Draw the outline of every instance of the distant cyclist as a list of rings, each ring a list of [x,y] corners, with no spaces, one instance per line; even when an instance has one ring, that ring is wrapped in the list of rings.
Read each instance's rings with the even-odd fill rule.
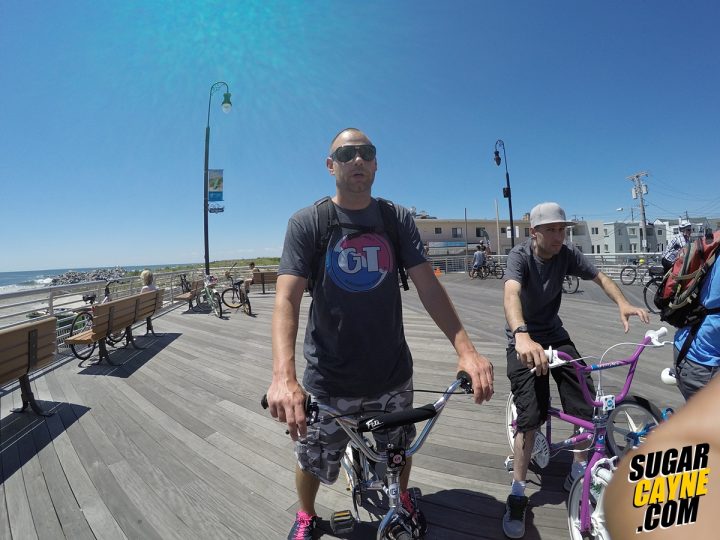
[[[686,246],[690,238],[692,226],[690,222],[684,220],[679,222],[679,233],[673,236],[670,240],[661,261],[664,271],[667,273],[672,267],[681,250]]]

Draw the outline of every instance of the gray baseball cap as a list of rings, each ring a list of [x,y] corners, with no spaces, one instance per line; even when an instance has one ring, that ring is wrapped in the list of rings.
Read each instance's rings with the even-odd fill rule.
[[[558,223],[566,225],[572,225],[575,223],[567,220],[565,212],[556,202],[545,202],[537,205],[530,211],[530,224],[532,228],[546,224],[554,224]]]

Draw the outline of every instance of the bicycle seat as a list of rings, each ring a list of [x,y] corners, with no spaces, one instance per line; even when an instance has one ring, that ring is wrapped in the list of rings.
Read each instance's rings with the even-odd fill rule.
[[[663,266],[659,266],[655,265],[657,266],[650,266],[649,268],[649,272],[651,276],[662,277],[665,273]]]
[[[94,303],[96,299],[96,294],[92,293],[94,294],[90,294],[84,295],[82,296],[82,300],[87,303],[87,302]]]
[[[244,282],[246,280],[241,280],[243,279],[236,281],[233,285],[237,287],[241,286]]]

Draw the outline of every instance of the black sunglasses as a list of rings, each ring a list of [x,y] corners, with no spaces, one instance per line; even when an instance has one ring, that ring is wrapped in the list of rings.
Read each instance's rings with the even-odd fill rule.
[[[359,154],[364,161],[372,161],[376,156],[376,146],[369,144],[364,145],[356,145],[340,146],[331,154],[331,158],[336,161],[343,163],[346,163],[352,160]]]

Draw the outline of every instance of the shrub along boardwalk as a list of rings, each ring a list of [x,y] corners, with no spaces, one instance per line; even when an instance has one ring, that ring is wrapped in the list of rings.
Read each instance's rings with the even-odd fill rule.
[[[282,427],[259,407],[259,398],[266,390],[271,374],[270,324],[274,294],[251,294],[255,318],[232,312],[223,320],[204,313],[184,312],[185,304],[155,320],[156,337],[137,338],[144,350],[121,349],[109,352],[122,366],[79,367],[76,359],[66,356],[51,370],[33,377],[31,384],[38,400],[57,414],[45,420],[30,414],[14,415],[9,410],[20,404],[20,391],[13,387],[0,391],[1,449],[0,500],[0,539],[49,538],[204,538],[285,539],[298,504],[294,489],[292,446]],[[504,424],[505,404],[509,388],[505,373],[501,280],[472,280],[460,274],[441,276],[475,344],[496,366],[496,395],[490,403],[476,407],[468,396],[453,396],[425,446],[415,458],[411,484],[423,489],[422,507],[430,524],[428,539],[502,538],[501,519],[510,479],[502,464],[509,451]],[[634,319],[629,335],[623,335],[615,308],[594,284],[582,282],[579,294],[564,297],[561,316],[583,354],[599,354],[615,342],[640,340],[645,328]],[[457,360],[448,342],[426,314],[415,292],[403,293],[406,332],[415,359],[415,389],[443,390],[454,375]],[[566,539],[564,477],[571,457],[563,454],[543,472],[529,475],[530,504],[526,538]],[[659,372],[670,363],[671,349],[647,350],[638,368],[633,392],[651,398],[658,406],[679,406],[682,400],[677,389],[660,384]],[[350,507],[343,477],[333,488],[321,488],[318,498],[320,514],[327,520],[332,510]],[[358,529],[351,538],[374,538],[371,525]],[[309,298],[303,302],[298,352],[301,346]],[[416,405],[431,402],[437,394],[416,394]],[[606,381],[617,382],[620,377],[606,372]],[[640,289],[629,287],[635,298]]]

